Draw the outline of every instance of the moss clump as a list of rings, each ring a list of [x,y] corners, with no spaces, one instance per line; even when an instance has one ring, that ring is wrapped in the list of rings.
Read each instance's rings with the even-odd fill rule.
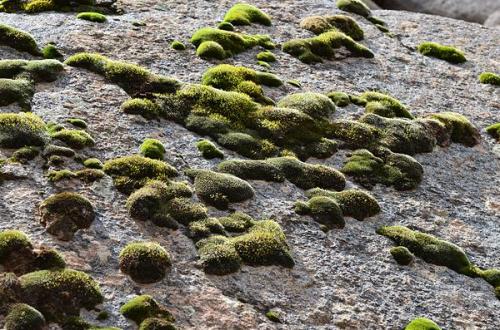
[[[351,102],[348,94],[343,92],[331,92],[326,95],[335,103],[335,105],[340,107],[344,107],[350,104]]]
[[[205,272],[209,274],[222,275],[233,273],[239,270],[242,262],[240,257],[229,239],[223,236],[212,236],[198,242],[196,245],[200,256],[200,262]]]
[[[31,0],[25,4],[24,7],[24,11],[31,14],[41,12],[54,10],[56,8],[56,4],[54,0]]]
[[[228,11],[224,17],[224,22],[228,22],[234,25],[250,25],[253,23],[258,23],[263,25],[270,26],[271,24],[271,19],[268,15],[263,12],[258,8],[252,5],[243,3],[239,3],[231,7]]]
[[[181,51],[186,49],[186,46],[181,42],[177,40],[174,40],[171,44],[171,48],[175,50]]]
[[[484,72],[480,74],[479,79],[480,83],[485,84],[489,84],[493,85],[500,86],[500,75],[496,74],[492,72]]]
[[[82,12],[78,14],[77,17],[79,19],[90,21],[92,22],[103,23],[107,21],[107,17],[105,15],[95,12]]]
[[[444,60],[450,63],[455,64],[463,63],[467,61],[465,57],[463,52],[453,47],[447,46],[442,45],[434,42],[423,42],[417,48],[420,53],[425,56],[433,57]]]
[[[51,138],[62,141],[70,147],[76,149],[82,149],[86,147],[92,147],[95,143],[94,139],[86,132],[82,130],[75,130],[63,129],[51,134]]]
[[[179,82],[174,79],[151,73],[146,69],[137,65],[121,61],[113,61],[99,54],[91,53],[78,53],[66,59],[65,64],[75,67],[84,68],[101,75],[122,88],[130,95],[134,95],[154,93],[171,93],[175,91],[179,88]]]
[[[135,190],[145,185],[150,180],[168,181],[168,178],[178,175],[177,170],[168,164],[164,162],[136,155],[121,157],[105,162],[103,169],[105,173],[111,176],[116,187],[120,191],[126,194],[129,194]]]
[[[47,135],[45,129],[45,124],[37,115],[30,113],[0,113],[0,147],[9,148],[19,148],[27,146],[43,146],[47,140]]]
[[[240,212],[234,212],[228,216],[219,218],[217,219],[219,223],[223,226],[224,230],[235,233],[239,233],[244,232],[248,229],[253,226],[254,221],[251,217],[244,213]]]
[[[327,32],[331,30],[338,30],[344,33],[349,36],[353,39],[357,41],[362,40],[364,36],[364,32],[360,26],[356,22],[353,18],[343,15],[334,15],[332,16],[311,16],[304,19],[300,22],[300,27],[310,31],[317,35]]]
[[[155,330],[159,329],[166,330],[176,330],[177,328],[167,320],[162,318],[149,318],[142,322],[139,328],[139,330]]]
[[[404,105],[396,99],[386,94],[371,91],[369,92],[365,92],[359,96],[361,99],[366,101],[366,112],[373,113],[387,118],[400,117],[404,118],[413,119],[414,118]]]
[[[496,123],[491,125],[486,128],[486,132],[492,137],[498,140],[500,140],[500,123]]]
[[[45,319],[43,315],[38,311],[32,307],[26,304],[16,304],[11,308],[9,313],[5,319],[5,330],[24,330],[28,329],[33,330],[42,330],[45,326]]]
[[[404,330],[441,330],[441,329],[436,323],[429,319],[421,317],[417,318],[416,318],[409,323],[405,328]]]
[[[95,217],[95,213],[92,205],[88,199],[77,193],[67,192],[57,194],[53,195],[48,198],[40,205],[39,210],[41,217],[41,224],[45,226],[47,231],[51,234],[56,236],[60,239],[66,241],[71,240],[77,230],[82,229],[89,228]]]
[[[402,246],[391,247],[390,252],[391,254],[398,264],[403,265],[408,265],[412,262],[414,257],[413,255],[406,247]]]
[[[221,150],[216,147],[211,141],[207,140],[201,140],[196,143],[196,146],[201,153],[204,158],[209,159],[220,158],[224,158],[224,155]]]
[[[50,59],[45,59],[43,60],[0,60],[0,78],[17,79],[24,79],[36,82],[51,82],[57,79],[58,75],[65,69],[62,63],[56,60]]]
[[[204,41],[197,47],[196,51],[196,55],[197,55],[202,58],[209,59],[215,59],[222,60],[227,57],[226,53],[223,47],[218,43],[214,41]]]
[[[281,323],[280,315],[279,313],[275,311],[270,310],[266,312],[265,315],[270,321],[277,323]]]
[[[363,45],[355,41],[350,37],[344,33],[339,31],[332,30],[311,38],[301,39],[295,39],[288,41],[283,44],[282,50],[297,58],[303,62],[309,64],[323,61],[323,58],[328,59],[334,59],[335,49],[345,47],[350,52],[352,56],[369,58],[373,58],[374,56],[373,52]]]
[[[27,146],[29,147],[24,147],[17,150],[13,153],[11,158],[13,161],[25,164],[37,157],[40,152],[38,148]]]
[[[221,209],[226,209],[229,203],[235,203],[244,201],[253,197],[254,195],[254,190],[247,182],[235,176],[206,170],[189,170],[186,174],[192,178],[194,178],[194,184],[196,193],[201,200],[211,205]]]
[[[50,144],[51,145],[47,145],[43,151],[43,157],[45,158],[49,158],[54,155],[67,157],[71,157],[75,156],[75,152],[73,149],[66,147]]]
[[[265,52],[261,52],[256,55],[257,60],[265,62],[274,62],[276,61],[276,57],[275,56],[272,52],[268,51],[263,51]]]
[[[422,179],[423,173],[423,167],[413,158],[407,155],[392,153],[385,153],[378,157],[363,148],[354,152],[348,159],[341,170],[345,174],[352,177],[356,181],[367,188],[372,188],[377,182],[388,186],[392,185],[398,190],[407,190],[416,188]]]
[[[140,147],[140,152],[143,156],[148,158],[161,160],[164,158],[165,150],[164,146],[163,145],[160,140],[154,139],[149,138],[144,140]]]
[[[8,230],[0,232],[0,263],[5,267],[5,263],[7,262],[17,254],[21,256],[26,255],[30,255],[33,248],[31,242],[27,236],[23,232],[15,230]]]
[[[14,80],[10,79],[0,79],[0,106],[6,106],[13,103],[17,103],[23,110],[28,111],[31,109],[31,101],[33,97],[34,93],[34,86],[31,81],[23,79],[18,79]]]
[[[154,283],[160,281],[165,277],[167,270],[171,265],[171,260],[167,251],[157,243],[151,242],[137,242],[129,244],[121,251],[119,256],[120,270],[131,277],[131,279],[138,283],[145,284]]]
[[[151,318],[160,318],[165,320],[169,322],[173,322],[176,320],[169,311],[165,307],[161,305],[154,299],[149,295],[141,295],[133,298],[123,305],[120,309],[120,313],[125,317],[133,321],[138,325],[141,325],[146,319]]]
[[[53,182],[57,182],[63,180],[69,179],[76,178],[76,174],[73,171],[65,169],[64,170],[50,171],[48,172],[47,176],[49,181]]]
[[[234,25],[228,22],[224,22],[219,23],[217,27],[218,29],[228,31],[234,31],[235,29]]]
[[[307,92],[305,93],[299,93],[291,94],[281,99],[277,105],[280,107],[296,109],[301,111],[314,118],[328,118],[329,115],[335,112],[335,104],[326,96],[319,93]]]
[[[267,69],[271,69],[271,65],[267,62],[261,61],[257,61],[257,64]]]
[[[88,168],[95,169],[101,169],[103,168],[103,164],[99,159],[95,158],[87,158],[83,163],[84,166]]]
[[[63,55],[54,44],[50,43],[49,42],[42,50],[42,56],[46,59],[60,59],[64,56]]]
[[[24,275],[19,278],[20,284],[20,296],[24,302],[40,311],[45,317],[48,322],[53,321],[58,322],[63,321],[66,317],[79,315],[81,307],[90,310],[103,301],[103,297],[101,294],[98,284],[89,276],[85,273],[69,269],[62,270],[43,270],[30,273]]]
[[[33,55],[38,56],[42,54],[36,42],[33,37],[29,34],[23,31],[17,29],[8,25],[0,24],[0,44],[11,47],[21,52],[27,52]]]
[[[445,125],[446,129],[449,131],[452,141],[454,142],[463,144],[469,147],[472,147],[480,142],[480,136],[479,132],[476,127],[474,127],[466,117],[457,113],[451,112],[443,112],[430,115],[430,118],[437,120]]]
[[[300,201],[295,203],[295,212],[302,215],[311,215],[315,221],[326,227],[327,229],[340,228],[344,228],[345,224],[341,207],[334,199],[328,197],[322,196],[313,197],[306,202],[302,202]]]
[[[336,4],[339,9],[345,11],[357,14],[366,18],[371,16],[371,11],[367,5],[360,0],[337,0]]]
[[[122,104],[121,108],[124,113],[131,114],[140,115],[147,119],[154,119],[159,117],[160,113],[160,108],[157,104],[152,101],[148,99],[130,99]]]
[[[69,118],[71,119],[67,119],[66,121],[74,126],[79,128],[81,129],[85,129],[89,126],[88,125],[83,119],[75,118]]]

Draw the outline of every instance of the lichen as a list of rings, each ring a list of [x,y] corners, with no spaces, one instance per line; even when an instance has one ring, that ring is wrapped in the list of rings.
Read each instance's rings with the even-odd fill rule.
[[[79,19],[90,21],[92,22],[103,23],[107,21],[107,17],[104,15],[100,13],[94,12],[82,12],[78,14],[77,17]]]
[[[364,36],[364,32],[354,19],[348,16],[342,15],[329,15],[327,16],[313,16],[307,17],[300,22],[300,27],[310,31],[317,35],[327,32],[331,30],[338,30],[344,33],[353,39],[357,41],[362,40]]]
[[[489,84],[493,85],[500,86],[500,75],[496,74],[492,72],[484,72],[480,74],[479,79],[480,83],[485,84]]]
[[[151,242],[135,242],[127,245],[120,253],[119,258],[120,270],[125,274],[129,275],[132,280],[138,283],[145,284],[154,283],[160,281],[165,277],[167,270],[171,265],[171,261],[170,256],[166,250],[157,243]]]
[[[204,139],[205,140],[198,141],[196,144],[197,149],[201,152],[202,156],[207,159],[222,158],[220,159],[224,158],[224,156],[223,152],[214,145],[211,141]]]
[[[140,149],[140,153],[145,157],[153,159],[163,160],[165,152],[165,148],[161,142],[160,140],[154,139],[149,138],[144,140],[139,149]]]
[[[418,46],[418,50],[422,55],[437,58],[446,61],[450,63],[455,64],[463,63],[467,61],[465,56],[463,52],[453,47],[449,46],[442,45],[434,42],[423,42]]]
[[[258,8],[252,5],[243,3],[237,3],[232,7],[228,10],[224,17],[224,22],[228,22],[234,25],[250,25],[253,23],[258,23],[263,25],[270,26],[271,24],[271,19],[268,15],[263,12]]]

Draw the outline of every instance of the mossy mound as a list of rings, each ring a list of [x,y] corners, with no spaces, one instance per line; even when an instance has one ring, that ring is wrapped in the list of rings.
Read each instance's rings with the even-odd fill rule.
[[[78,118],[70,118],[65,121],[76,127],[82,129],[86,129],[88,126],[87,122],[85,120]]]
[[[39,210],[41,217],[41,224],[46,227],[46,231],[64,241],[71,240],[78,229],[85,229],[90,227],[95,217],[95,213],[92,205],[88,199],[77,193],[67,192],[52,195],[41,203]]]
[[[107,17],[105,15],[95,12],[82,12],[77,15],[78,20],[79,19],[80,19],[98,23],[103,23],[107,21]]]
[[[15,304],[10,310],[8,314],[5,319],[5,329],[8,330],[43,330],[45,326],[45,318],[39,311],[32,307],[26,304]]]
[[[175,91],[179,88],[179,82],[174,79],[160,75],[155,74],[140,66],[122,61],[113,61],[99,54],[93,53],[78,53],[66,59],[65,64],[75,67],[83,68],[103,76],[111,82],[116,84],[131,96],[138,95],[145,95],[153,93],[171,93]]]
[[[25,79],[32,80],[36,82],[51,82],[57,79],[58,75],[65,69],[62,63],[53,59],[45,59],[43,60],[0,60],[0,78],[17,79]]]
[[[352,177],[357,182],[367,188],[371,189],[375,184],[379,183],[390,186],[394,186],[398,190],[405,190],[414,189],[418,186],[422,179],[423,173],[423,167],[413,158],[407,155],[389,152],[382,152],[379,158],[366,149],[361,149],[353,152],[341,170],[345,174]]]
[[[418,47],[418,52],[425,56],[437,58],[448,62],[454,64],[458,64],[466,62],[467,60],[463,52],[453,47],[449,46],[442,45],[434,42],[422,42]]]
[[[186,49],[186,46],[181,42],[177,40],[174,40],[171,44],[171,48],[178,51],[181,51]]]
[[[140,147],[140,153],[145,157],[153,159],[163,160],[165,152],[165,148],[161,142],[160,140],[154,139],[149,138],[144,140]]]
[[[221,209],[226,209],[230,203],[242,202],[253,197],[254,195],[254,190],[247,182],[233,175],[215,172],[207,170],[189,170],[185,173],[193,179],[196,193],[199,198],[208,204]]]
[[[408,110],[401,102],[394,98],[386,94],[372,91],[368,92],[365,92],[359,96],[361,99],[366,101],[366,107],[365,105],[366,112],[370,113],[374,113],[381,116],[389,118],[400,117],[404,118],[413,119],[414,118]]]
[[[96,169],[86,168],[81,170],[73,171],[66,169],[49,171],[47,175],[49,181],[53,182],[57,182],[63,180],[73,179],[77,179],[83,182],[87,183],[91,183],[101,179],[106,175],[103,171]],[[56,165],[53,157],[59,157],[57,156],[52,156],[49,161],[49,165]],[[56,158],[57,161],[60,158]]]
[[[0,113],[0,147],[9,148],[19,148],[27,146],[43,146],[47,142],[48,138],[45,128],[45,123],[37,115],[30,113]]]
[[[83,164],[86,168],[95,169],[101,169],[103,168],[103,164],[99,159],[95,158],[88,158],[84,160]]]
[[[222,158],[220,159],[224,158],[224,156],[223,152],[214,145],[211,141],[207,140],[203,139],[205,140],[198,141],[196,144],[197,149],[201,152],[202,156],[207,159]]]
[[[328,118],[329,115],[335,113],[335,104],[326,96],[319,93],[307,92],[305,93],[299,93],[291,94],[281,99],[277,105],[278,107],[287,108],[297,109],[314,118]]]
[[[500,75],[496,74],[492,72],[484,72],[480,74],[479,79],[480,83],[485,84],[489,84],[493,85],[500,86]]]
[[[13,161],[25,164],[34,159],[38,156],[40,152],[38,148],[29,146],[28,147],[24,147],[17,150],[12,154],[11,159]]]
[[[491,125],[486,128],[486,132],[492,137],[498,140],[500,140],[500,123],[496,123]]]
[[[55,44],[49,43],[42,49],[42,56],[46,59],[62,59],[63,57],[63,55],[56,46]]]
[[[116,158],[105,162],[103,169],[105,173],[111,176],[116,187],[120,191],[126,194],[129,194],[135,190],[142,187],[150,180],[168,181],[168,178],[178,175],[177,170],[168,164],[159,160],[155,160],[137,155],[133,155]]]
[[[274,62],[276,61],[276,57],[272,52],[268,51],[264,51],[257,54],[256,57],[258,61],[261,61],[269,63]]]
[[[57,156],[72,157],[76,154],[74,150],[68,147],[61,146],[52,144],[49,144],[44,148],[43,153],[43,157],[48,159],[52,156]]]
[[[36,42],[33,37],[29,34],[25,32],[5,24],[0,24],[0,44],[11,47],[21,52],[27,52],[35,56],[40,56],[41,52]]]
[[[0,12],[10,12],[8,13],[23,12],[32,14],[49,11],[66,12],[83,12],[87,11],[111,14],[121,13],[121,10],[117,8],[114,1],[99,2],[95,0],[75,0],[71,1],[65,0],[3,0],[0,4]]]
[[[397,247],[393,247],[390,249],[390,253],[399,265],[408,265],[412,262],[414,257],[413,255],[406,247],[402,246],[395,246]]]
[[[244,3],[239,3],[231,7],[225,15],[224,18],[224,22],[228,22],[234,25],[251,25],[252,23],[256,23],[268,26],[272,25],[271,24],[271,19],[268,15],[263,12],[258,8],[252,5]]]
[[[327,32],[331,30],[338,30],[344,33],[353,39],[357,41],[364,39],[364,32],[354,19],[348,16],[342,15],[328,15],[326,16],[313,16],[307,17],[300,22],[300,27],[310,31],[317,35]]]
[[[146,320],[150,318],[157,318],[162,319],[170,323],[175,322],[175,319],[169,311],[163,306],[158,303],[154,298],[149,295],[141,295],[133,298],[123,305],[120,309],[120,313],[125,317],[133,321],[139,326]]]
[[[335,49],[343,47],[347,49],[350,52],[351,56],[358,57],[373,58],[374,56],[373,52],[363,45],[357,42],[343,32],[332,30],[311,38],[301,39],[293,39],[284,43],[282,49],[285,52],[297,58],[301,61],[308,64],[321,62],[325,59],[333,59],[335,54]]]
[[[114,327],[100,327],[92,324],[86,321],[79,317],[68,317],[61,326],[62,330],[122,330],[122,329]]]
[[[191,43],[197,48],[197,53],[200,57],[221,59],[229,57],[254,47],[259,46],[269,49],[273,49],[275,46],[268,35],[251,35],[218,29],[207,27],[198,30],[194,33],[191,39]],[[204,49],[199,50],[202,45]],[[210,44],[205,44],[206,42],[210,42]],[[222,55],[221,48],[224,52]]]
[[[336,106],[343,107],[344,107],[350,104],[351,102],[348,94],[343,92],[335,91],[328,93],[327,96],[328,97],[334,102]]]
[[[34,85],[30,81],[23,79],[18,79],[14,80],[10,79],[0,79],[0,106],[5,106],[9,105],[13,103],[17,103],[22,110],[29,111],[31,108],[31,101],[33,97],[34,93]]]
[[[122,104],[121,109],[124,113],[130,114],[139,115],[147,119],[154,119],[160,117],[160,108],[154,101],[147,99],[141,99],[137,98],[135,99],[131,99],[126,101]]]
[[[363,2],[360,0],[337,0],[336,4],[339,9],[345,11],[357,14],[366,18],[370,17],[371,15],[371,11],[367,5]]]
[[[441,330],[441,329],[436,323],[429,319],[421,317],[417,318],[416,318],[409,323],[404,329],[405,330]]]
[[[300,201],[295,203],[295,212],[302,215],[311,215],[315,221],[322,225],[328,230],[336,228],[340,229],[345,227],[345,222],[341,207],[334,199],[323,196],[314,196],[306,202],[302,202]]]
[[[82,130],[63,129],[56,132],[50,134],[53,139],[59,140],[63,142],[72,148],[77,149],[82,149],[87,147],[91,147],[95,145],[95,141],[90,134]]]
[[[451,137],[451,141],[458,143],[464,144],[465,146],[472,147],[480,142],[480,134],[476,127],[474,127],[466,117],[457,113],[451,112],[443,112],[430,115],[430,118],[434,119],[444,124],[449,133]]]
[[[138,283],[145,284],[158,282],[164,278],[168,269],[171,265],[171,260],[167,251],[157,243],[151,242],[137,242],[128,244],[120,253],[119,257],[120,269],[123,273],[129,275],[132,280]]]

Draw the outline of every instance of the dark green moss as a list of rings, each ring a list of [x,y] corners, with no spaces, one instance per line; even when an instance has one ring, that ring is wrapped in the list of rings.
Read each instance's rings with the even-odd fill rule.
[[[103,168],[103,164],[99,159],[95,158],[89,158],[84,161],[83,165],[88,168],[95,169],[101,169]]]
[[[93,138],[86,132],[82,130],[77,130],[63,129],[51,134],[51,138],[62,141],[70,147],[76,149],[82,149],[86,147],[90,147],[94,146],[95,142]]]
[[[66,169],[61,170],[49,171],[47,175],[49,181],[54,182],[58,182],[62,180],[72,179],[77,177],[75,173],[73,171]]]
[[[234,31],[235,29],[234,25],[228,22],[224,22],[219,23],[217,27],[219,29],[227,31]]]
[[[496,123],[491,125],[486,128],[486,132],[492,137],[498,140],[500,140],[500,123]]]
[[[463,52],[453,47],[447,46],[442,45],[434,42],[424,42],[419,45],[417,49],[421,54],[426,56],[433,57],[444,60],[450,63],[455,64],[463,63],[467,61],[465,57]]]
[[[364,35],[364,32],[354,19],[348,16],[342,15],[335,15],[331,16],[311,16],[306,18],[301,21],[300,26],[305,29],[310,31],[317,35],[327,32],[331,30],[339,30],[349,36],[353,39],[358,41],[363,39]]]
[[[51,145],[47,145],[43,151],[43,157],[45,158],[49,158],[54,155],[67,157],[71,157],[75,156],[75,152],[73,149],[66,147],[50,144]]]
[[[58,49],[55,44],[49,43],[42,49],[42,56],[46,59],[62,59],[63,55]]]
[[[306,202],[299,201],[295,203],[295,212],[302,215],[308,215],[312,216],[314,220],[324,226],[328,229],[339,228],[344,228],[345,224],[341,207],[334,199],[328,197],[322,196],[315,196],[310,199]]]
[[[42,146],[46,143],[47,139],[45,128],[45,123],[37,115],[30,113],[0,113],[0,147],[9,148],[19,148],[27,146]]]
[[[105,175],[104,172],[98,169],[94,169],[86,168],[87,169],[82,169],[74,172],[77,178],[81,181],[86,183],[90,183],[101,180]]]
[[[148,318],[140,324],[139,329],[140,330],[176,330],[176,328],[172,323],[165,319],[161,318]]]
[[[34,86],[31,81],[23,79],[18,79],[14,80],[10,79],[0,79],[0,106],[5,106],[9,105],[13,103],[17,103],[23,110],[28,111],[31,109],[31,101],[33,97],[34,93]]]
[[[175,320],[171,313],[163,306],[158,303],[155,299],[149,295],[141,295],[133,298],[123,305],[120,309],[120,313],[125,317],[133,321],[138,325],[139,325],[148,318],[155,317],[164,319],[170,322],[174,322]]]
[[[158,282],[164,278],[168,269],[171,265],[171,260],[167,251],[157,243],[151,242],[138,242],[128,244],[120,253],[119,257],[120,261],[120,270],[124,273],[130,276],[132,280],[138,283],[145,284]]]
[[[236,132],[232,132],[221,135],[217,138],[217,143],[222,146],[228,149],[236,152],[243,156],[251,158],[261,158],[266,155],[262,141],[250,135],[245,133]]]
[[[82,12],[78,14],[77,17],[79,19],[90,21],[92,22],[103,23],[107,21],[107,19],[105,15],[95,12]]]
[[[149,138],[144,140],[140,147],[140,153],[145,157],[153,159],[163,160],[165,152],[165,149],[163,145],[160,140],[154,139]]]
[[[277,106],[280,107],[296,109],[301,111],[314,118],[328,118],[329,115],[335,113],[335,104],[326,96],[319,93],[308,92],[304,93],[299,93],[291,94],[285,97],[278,102]]]
[[[263,12],[258,8],[252,5],[243,3],[239,3],[231,7],[228,11],[224,17],[224,22],[228,22],[234,25],[249,25],[253,23],[258,23],[264,25],[271,26],[271,20],[269,16]]]
[[[221,150],[216,147],[213,143],[208,140],[201,140],[196,143],[197,148],[201,153],[204,158],[209,159],[220,158],[224,158],[224,155]]]
[[[416,318],[409,323],[405,328],[404,330],[441,330],[441,329],[436,323],[429,319],[421,317],[417,318]]]
[[[186,46],[181,42],[177,40],[174,40],[171,44],[171,48],[175,50],[181,51],[186,49]]]
[[[449,132],[452,140],[454,142],[463,144],[469,147],[472,147],[480,142],[480,136],[479,132],[476,127],[474,127],[466,117],[457,113],[451,112],[443,112],[430,115],[430,118],[437,120],[443,124]]]
[[[373,113],[381,116],[390,118],[397,117],[407,118],[412,119],[414,118],[404,105],[396,99],[386,94],[371,91],[361,94],[359,97],[367,102],[366,105],[366,112]]]
[[[66,121],[74,126],[82,129],[86,129],[88,125],[87,124],[83,119],[75,118],[69,118],[71,119],[67,119]]]
[[[64,69],[64,67],[62,63],[56,60],[50,59],[46,59],[42,60],[33,60],[29,61],[25,60],[0,60],[0,78],[17,79],[24,79],[31,80],[35,82],[51,82],[56,80],[58,76]]]
[[[36,42],[33,37],[29,34],[23,31],[17,29],[8,25],[0,24],[0,44],[8,46],[13,48],[21,52],[27,52],[33,55],[38,56],[42,54]]]
[[[223,236],[212,236],[198,242],[196,245],[200,256],[200,262],[205,272],[209,274],[222,275],[233,273],[239,270],[241,266],[241,258],[229,239]]]
[[[479,77],[479,81],[483,84],[489,84],[493,85],[500,86],[500,75],[496,74],[492,72],[482,72]]]
[[[402,246],[391,247],[390,252],[391,254],[398,264],[403,265],[408,265],[412,262],[414,257],[413,255],[406,247]]]
[[[0,264],[8,271],[14,272],[18,274],[24,272],[24,267],[16,267],[15,263],[19,264],[16,266],[23,266],[22,263],[31,263],[33,256],[32,252],[33,248],[30,240],[23,232],[15,230],[6,230],[1,232],[0,233]],[[16,259],[12,263],[12,258]],[[13,264],[11,268],[11,263]]]
[[[13,153],[11,158],[13,161],[25,164],[37,157],[40,152],[39,149],[34,147],[28,146],[29,147],[24,147],[17,150]]]
[[[45,319],[43,315],[37,310],[30,306],[26,304],[15,304],[10,310],[8,314],[5,319],[5,330],[43,330],[45,326]]]
[[[326,95],[335,103],[335,105],[340,107],[344,107],[350,104],[351,102],[348,94],[343,92],[331,92]]]
[[[274,62],[276,61],[276,57],[275,56],[272,52],[268,51],[264,51],[257,54],[256,58],[258,59],[256,60],[267,62]]]
[[[336,4],[339,9],[345,11],[357,14],[366,18],[371,16],[371,11],[367,5],[360,0],[337,0]]]

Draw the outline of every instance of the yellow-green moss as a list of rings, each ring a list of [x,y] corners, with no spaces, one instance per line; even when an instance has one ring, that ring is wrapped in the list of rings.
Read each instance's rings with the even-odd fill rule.
[[[37,157],[40,152],[39,149],[34,147],[28,146],[29,147],[24,147],[17,150],[12,154],[11,158],[13,161],[25,164]]]
[[[335,228],[343,228],[345,225],[345,219],[344,221],[342,210],[340,206],[334,199],[324,196],[316,196],[311,198],[306,202],[299,201],[295,203],[295,212],[302,215],[308,215],[312,216],[315,221],[322,225],[326,227],[327,230]]]
[[[229,31],[234,31],[235,29],[234,25],[228,22],[223,22],[225,21],[221,22],[220,22],[217,27],[219,29]]]
[[[202,41],[204,42],[200,43],[196,50],[196,55],[197,55],[202,58],[211,59],[211,58],[221,60],[227,57],[228,57],[223,47],[218,43],[214,41]]]
[[[13,48],[21,52],[27,52],[33,55],[38,56],[42,54],[36,42],[33,37],[29,34],[25,32],[8,25],[0,24],[0,44],[8,46]]]
[[[186,49],[186,46],[181,42],[177,40],[174,40],[171,44],[171,48],[175,50],[181,51]]]
[[[442,45],[434,42],[423,42],[417,48],[419,52],[423,55],[440,59],[444,60],[450,63],[455,64],[463,63],[467,61],[465,57],[463,52],[453,47],[449,46]]]
[[[79,19],[85,20],[93,22],[102,23],[106,22],[107,20],[106,16],[100,13],[94,12],[82,12],[75,16]]]
[[[280,314],[278,312],[271,310],[270,310],[266,312],[265,315],[270,321],[277,323],[281,323],[281,321]]]
[[[87,124],[83,119],[75,118],[70,118],[66,120],[66,121],[74,126],[82,129],[86,129],[88,125]]]
[[[63,129],[51,134],[51,138],[62,141],[70,147],[76,149],[82,149],[86,147],[92,147],[95,143],[94,139],[86,132],[82,130],[75,130]]]
[[[32,307],[26,304],[17,304],[12,307],[9,312],[5,319],[5,330],[42,330],[45,326],[45,318],[39,311]]]
[[[0,147],[9,148],[18,148],[26,146],[43,146],[47,140],[47,135],[45,129],[45,122],[33,113],[0,113]]]
[[[204,158],[209,159],[220,158],[224,158],[224,155],[221,150],[216,147],[211,141],[207,140],[201,140],[196,143],[197,148],[201,153]]]
[[[404,329],[405,330],[441,330],[441,329],[436,323],[429,319],[422,317],[418,317],[420,318],[416,318],[409,323]]]
[[[22,110],[27,111],[31,110],[31,101],[33,97],[35,91],[34,86],[31,81],[23,79],[18,79],[14,80],[10,79],[0,79],[0,106],[5,106],[9,105],[13,103],[17,103]]]
[[[58,76],[64,69],[64,67],[62,63],[56,60],[50,59],[45,59],[43,60],[0,60],[0,78],[17,79],[24,79],[31,80],[35,82],[39,82],[43,81],[50,82],[56,80]]]
[[[414,118],[408,110],[401,102],[394,98],[386,94],[381,93],[372,91],[368,91],[370,92],[365,92],[358,97],[366,101],[366,107],[365,105],[366,112],[370,113],[374,113],[380,116],[389,118],[398,117],[413,119]]]
[[[31,14],[36,13],[54,10],[56,9],[56,5],[55,0],[30,0],[25,4],[24,9],[24,11]]]
[[[322,94],[318,93],[308,92],[303,93],[299,93],[291,94],[285,97],[278,102],[277,106],[280,107],[296,109],[301,111],[305,113],[314,118],[328,118],[329,115],[335,113],[335,104],[326,96]]]
[[[371,15],[371,11],[367,5],[363,2],[360,0],[337,0],[336,4],[339,9],[345,11],[357,14],[364,17],[370,17]]]
[[[335,91],[327,94],[327,98],[328,97],[334,102],[336,106],[343,107],[344,107],[350,104],[351,102],[348,94],[343,92]]]
[[[399,265],[406,265],[410,264],[413,260],[413,255],[406,247],[402,246],[395,246],[397,247],[393,247],[390,249],[390,253]]]
[[[140,325],[138,330],[156,330],[160,329],[165,330],[176,330],[177,328],[169,321],[163,318],[152,317],[143,321]]]
[[[474,146],[480,142],[480,136],[479,132],[476,127],[474,127],[466,117],[460,114],[452,112],[440,112],[442,113],[431,114],[430,117],[444,124],[447,129],[450,133],[452,142],[454,142],[463,144],[470,147]]]
[[[344,33],[349,36],[353,39],[357,41],[362,40],[364,36],[364,32],[354,19],[348,16],[342,15],[329,15],[325,16],[313,16],[307,17],[300,22],[301,27],[310,31],[317,35],[327,32],[331,30],[338,30]]]
[[[0,264],[3,264],[8,261],[12,254],[16,253],[23,254],[23,251],[32,251],[33,247],[30,240],[23,232],[16,230],[7,230],[0,232]]]
[[[148,318],[155,317],[164,319],[170,322],[174,322],[176,320],[169,311],[163,306],[158,303],[152,296],[148,295],[141,295],[133,298],[123,305],[120,309],[120,313],[125,317],[133,321],[138,325]]]
[[[482,72],[479,77],[479,81],[483,84],[489,84],[493,85],[500,86],[500,75],[496,74],[492,72]]]
[[[171,265],[171,260],[167,251],[157,243],[151,242],[137,242],[128,244],[121,252],[119,256],[120,270],[131,277],[131,279],[138,283],[145,284],[158,282],[164,278],[168,269]]]
[[[42,56],[46,59],[62,59],[63,55],[58,49],[55,44],[49,43],[42,49]]]
[[[500,123],[496,123],[491,125],[486,128],[486,131],[489,135],[498,140],[500,140]]]
[[[234,25],[249,25],[253,23],[258,23],[263,25],[270,26],[271,24],[271,19],[268,15],[263,12],[258,8],[252,5],[244,3],[239,3],[231,7],[228,11],[224,17],[224,22],[228,22]]]
[[[103,164],[99,159],[95,158],[89,158],[84,161],[83,165],[88,168],[97,169],[101,169],[103,168]]]
[[[124,113],[131,114],[140,115],[147,119],[152,119],[156,118],[160,116],[160,107],[154,102],[148,99],[139,99],[131,99],[126,101],[122,104],[121,108]]]
[[[276,57],[272,52],[268,51],[263,51],[265,52],[261,52],[256,55],[257,60],[267,62],[274,62],[276,61]]]
[[[161,160],[164,158],[165,150],[164,146],[163,145],[160,140],[154,139],[149,138],[144,140],[140,147],[140,152],[143,156],[148,158]]]

